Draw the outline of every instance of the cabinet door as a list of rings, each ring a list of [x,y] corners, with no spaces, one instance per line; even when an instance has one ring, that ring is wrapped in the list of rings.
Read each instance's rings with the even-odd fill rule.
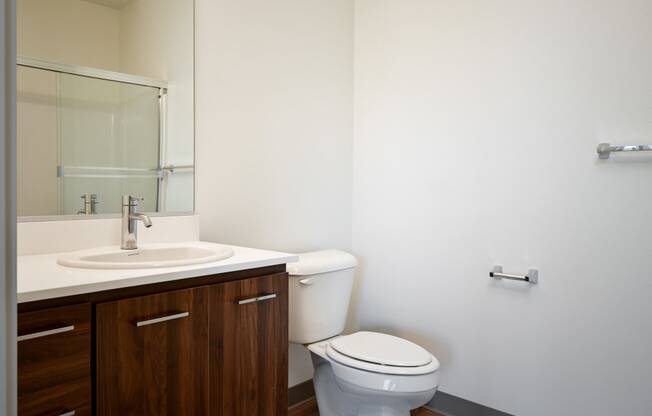
[[[91,389],[90,304],[83,304],[22,313],[18,314],[18,375],[18,416],[45,415],[74,415],[79,416],[90,415]]]
[[[288,369],[288,290],[287,273],[273,275],[210,286],[210,339],[211,415],[238,416],[272,416],[287,415]]]
[[[177,416],[188,415],[208,415],[208,288],[200,287],[98,304],[96,308],[97,335],[96,339],[97,373],[97,415]]]

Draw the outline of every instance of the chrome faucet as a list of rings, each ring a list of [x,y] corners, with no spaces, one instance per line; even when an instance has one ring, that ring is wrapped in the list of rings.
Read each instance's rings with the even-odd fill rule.
[[[76,212],[79,216],[81,214],[88,215],[92,215],[97,214],[96,208],[99,203],[97,199],[97,194],[91,194],[87,193],[81,195],[81,198],[84,202],[84,208]]]
[[[135,212],[139,202],[145,199],[141,197],[135,197],[128,195],[123,195],[122,200],[122,216],[121,249],[126,250],[130,250],[137,249],[137,221],[142,221],[145,227],[148,228],[152,226],[152,222],[148,216],[144,214]]]

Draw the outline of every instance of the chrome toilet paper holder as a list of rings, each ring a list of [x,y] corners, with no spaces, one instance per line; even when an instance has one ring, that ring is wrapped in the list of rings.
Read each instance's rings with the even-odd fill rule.
[[[523,275],[507,274],[503,272],[503,267],[497,264],[489,274],[490,278],[500,279],[504,279],[520,281],[527,282],[533,284],[538,284],[538,270],[534,269],[529,269],[527,274]]]

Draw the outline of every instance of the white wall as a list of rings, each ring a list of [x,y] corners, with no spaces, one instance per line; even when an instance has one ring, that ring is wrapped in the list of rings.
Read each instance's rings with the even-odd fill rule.
[[[442,361],[441,390],[521,416],[552,415],[641,415],[650,413],[651,342],[652,244],[652,196],[648,182],[652,175],[652,158],[644,155],[614,155],[610,161],[598,161],[594,145],[605,139],[620,143],[646,143],[652,141],[652,2],[645,0],[549,0],[439,1],[425,0],[357,0],[355,15],[355,105],[353,247],[362,264],[357,290],[357,324],[405,336],[431,349]],[[487,274],[496,263],[510,272],[524,272],[533,265],[540,269],[540,285],[492,281]]]
[[[119,25],[120,11],[83,0],[17,0],[17,55],[26,57],[74,65],[79,65],[115,71],[119,71]]]
[[[352,58],[353,3],[347,0],[197,0],[196,7],[196,174],[197,208],[202,218],[200,239],[294,252],[333,247],[349,249],[351,228]],[[302,347],[291,348],[290,385],[296,384],[311,377],[311,365]]]
[[[17,232],[16,245],[17,255],[34,255],[82,250],[95,247],[118,246],[121,241],[121,218],[105,218],[91,220],[81,219],[50,221],[24,221],[17,224]],[[200,220],[198,215],[184,215],[180,216],[151,216],[153,227],[145,228],[142,222],[138,222],[138,244],[186,242],[199,240],[199,228]]]

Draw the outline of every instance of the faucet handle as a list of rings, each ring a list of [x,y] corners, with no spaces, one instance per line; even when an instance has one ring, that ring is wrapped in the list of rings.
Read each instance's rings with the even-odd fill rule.
[[[138,202],[143,201],[144,201],[144,197],[140,196],[136,196],[126,195],[126,194],[122,196],[122,205],[125,206],[138,206]]]

